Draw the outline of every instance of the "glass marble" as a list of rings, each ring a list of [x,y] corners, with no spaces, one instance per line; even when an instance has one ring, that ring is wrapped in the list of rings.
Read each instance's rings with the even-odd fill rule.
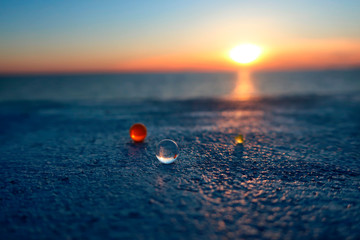
[[[237,144],[241,144],[244,143],[244,139],[245,140],[243,135],[240,134],[235,137],[235,141]]]
[[[156,150],[156,156],[159,161],[165,164],[169,164],[174,162],[177,159],[179,152],[178,146],[175,141],[168,139],[164,139],[158,143]]]
[[[133,141],[136,142],[143,142],[147,135],[147,131],[146,126],[140,123],[136,123],[132,125],[129,131],[130,136]]]

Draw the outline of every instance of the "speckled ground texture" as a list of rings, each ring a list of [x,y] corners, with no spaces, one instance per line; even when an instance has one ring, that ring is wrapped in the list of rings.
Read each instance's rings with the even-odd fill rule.
[[[47,102],[43,101],[7,102],[0,103],[0,167],[0,239],[243,239],[360,239],[360,95],[355,94],[344,96],[311,96],[256,99],[244,101],[232,101],[211,99],[168,101]],[[170,165],[163,165],[156,159],[154,150],[157,142],[165,138],[176,140],[180,148],[180,155],[177,161]],[[128,129],[135,122],[143,122],[148,128],[148,137],[143,144],[135,144],[130,141]],[[234,145],[234,137],[238,134],[246,135],[245,145]]]

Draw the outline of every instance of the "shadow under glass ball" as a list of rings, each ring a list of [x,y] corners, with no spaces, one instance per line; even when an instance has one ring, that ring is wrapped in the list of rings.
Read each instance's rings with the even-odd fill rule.
[[[156,149],[156,156],[159,161],[165,164],[168,164],[172,163],[177,159],[179,152],[178,146],[175,141],[169,139],[165,139],[161,141],[160,141],[157,146]]]

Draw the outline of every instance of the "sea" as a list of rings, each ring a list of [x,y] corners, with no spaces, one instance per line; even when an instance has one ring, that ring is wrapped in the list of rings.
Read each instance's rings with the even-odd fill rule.
[[[157,73],[77,74],[27,75],[0,75],[0,101],[44,100],[57,101],[90,100],[100,101],[115,100],[178,100],[216,98],[234,99],[245,100],[251,98],[312,95],[356,94],[360,92],[360,68],[359,69],[303,71],[284,71],[252,72],[244,70],[239,72],[185,72]]]

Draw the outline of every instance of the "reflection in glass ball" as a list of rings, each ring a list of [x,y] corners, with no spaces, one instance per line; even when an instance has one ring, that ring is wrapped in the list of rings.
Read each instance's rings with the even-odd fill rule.
[[[179,152],[178,146],[175,141],[168,139],[164,139],[158,143],[156,150],[156,156],[159,161],[165,164],[169,164],[174,162],[177,159]]]

